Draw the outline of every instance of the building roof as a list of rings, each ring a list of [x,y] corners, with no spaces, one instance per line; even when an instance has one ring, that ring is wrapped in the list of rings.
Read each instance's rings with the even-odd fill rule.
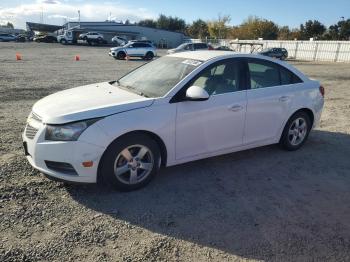
[[[26,23],[28,30],[32,31],[49,32],[54,32],[64,27],[61,26],[45,24],[40,23],[26,22]]]

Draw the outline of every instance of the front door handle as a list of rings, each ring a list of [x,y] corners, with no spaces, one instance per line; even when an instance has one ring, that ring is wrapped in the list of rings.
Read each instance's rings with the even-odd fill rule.
[[[284,102],[289,101],[290,97],[288,96],[281,96],[279,99],[280,102]]]
[[[228,108],[230,111],[237,112],[242,110],[243,108],[243,106],[239,105],[233,105]]]

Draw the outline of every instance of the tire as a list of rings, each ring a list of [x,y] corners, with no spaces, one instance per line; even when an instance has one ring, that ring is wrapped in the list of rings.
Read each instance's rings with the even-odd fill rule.
[[[118,58],[116,59],[123,60],[124,60],[126,56],[126,53],[122,51],[121,51],[119,52],[118,52],[116,57]]]
[[[298,149],[303,146],[307,139],[311,129],[312,125],[309,115],[305,111],[300,111],[291,116],[284,128],[280,141],[280,145],[285,149],[289,151],[294,151]]]
[[[160,168],[161,158],[159,147],[157,143],[147,135],[143,134],[132,134],[130,135],[126,135],[113,142],[106,150],[100,162],[98,174],[98,181],[107,185],[111,185],[116,189],[120,191],[132,191],[143,187],[149,183],[155,176]]]
[[[152,60],[154,58],[154,54],[151,52],[147,52],[144,58],[146,60]]]
[[[60,43],[64,45],[67,44],[67,40],[63,39],[62,40],[61,38]]]

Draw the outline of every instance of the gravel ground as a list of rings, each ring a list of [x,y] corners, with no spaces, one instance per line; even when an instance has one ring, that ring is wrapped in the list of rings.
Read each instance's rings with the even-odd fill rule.
[[[23,156],[20,135],[33,103],[40,98],[59,90],[86,84],[114,79],[143,63],[139,60],[117,61],[107,56],[108,47],[94,47],[64,46],[56,44],[17,43],[0,43],[0,257],[0,261],[36,261],[40,260],[71,261],[313,261],[350,261],[350,88],[350,64],[292,62],[310,77],[320,79],[326,88],[326,104],[320,127],[311,134],[308,141],[302,149],[296,152],[284,152],[275,145],[203,160],[166,169],[146,188],[132,193],[120,193],[94,185],[68,185],[47,180],[43,175],[32,169]],[[21,52],[23,61],[15,61],[15,52]],[[81,62],[74,61],[74,55],[81,55]]]

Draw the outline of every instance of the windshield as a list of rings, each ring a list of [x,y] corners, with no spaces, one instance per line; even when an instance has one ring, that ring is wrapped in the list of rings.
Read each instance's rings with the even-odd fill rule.
[[[174,49],[185,49],[185,47],[189,44],[185,43],[183,44],[182,44],[179,46]]]
[[[131,72],[117,81],[115,84],[121,88],[130,90],[132,92],[149,97],[162,97],[167,93],[181,80],[202,63],[201,61],[182,58],[174,57],[163,57],[144,65]]]

